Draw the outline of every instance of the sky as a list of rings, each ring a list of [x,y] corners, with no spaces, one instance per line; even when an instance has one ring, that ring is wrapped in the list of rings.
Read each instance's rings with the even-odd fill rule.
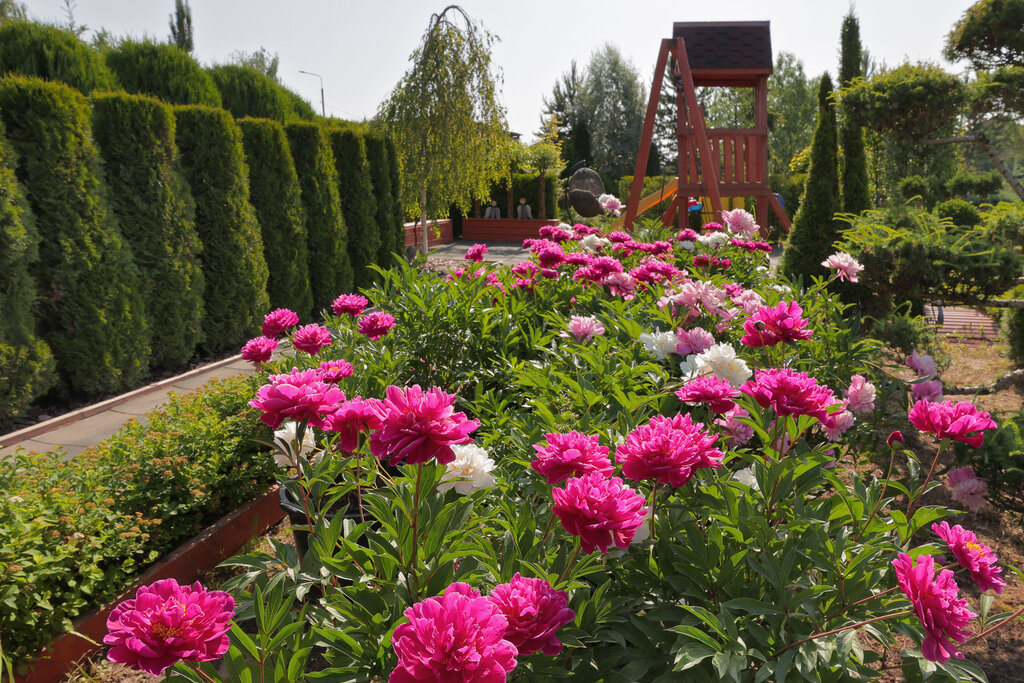
[[[592,53],[607,41],[617,46],[638,70],[648,90],[661,38],[671,37],[674,21],[770,21],[773,53],[792,52],[803,62],[807,75],[816,76],[827,70],[835,77],[838,67],[841,20],[852,4],[847,0],[616,0],[460,0],[468,14],[501,40],[493,48],[494,63],[501,69],[503,99],[510,129],[531,140],[539,128],[544,99],[574,59],[584,67]],[[409,66],[408,57],[419,43],[433,13],[442,10],[446,3],[420,0],[191,0],[196,56],[204,65],[229,62],[233,52],[265,50],[280,57],[278,77],[286,85],[320,109],[320,79],[299,72],[314,72],[322,77],[327,115],[356,120],[371,118]],[[907,61],[931,61],[953,69],[940,56],[945,37],[973,0],[861,0],[853,5],[860,21],[862,44],[875,59],[892,67]],[[92,30],[104,28],[114,35],[167,39],[175,0],[73,0],[74,21]],[[64,0],[26,0],[31,18],[56,23],[66,23]]]

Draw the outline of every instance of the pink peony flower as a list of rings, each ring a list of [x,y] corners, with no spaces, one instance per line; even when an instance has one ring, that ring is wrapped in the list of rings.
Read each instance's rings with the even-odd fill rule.
[[[127,600],[117,605],[107,619],[108,632],[103,643],[112,646],[107,654],[109,660],[156,676],[175,663],[182,660],[201,662],[217,660],[229,649],[229,639],[226,632],[230,629],[235,600],[224,591],[207,591],[198,581],[191,586],[180,586],[175,579],[164,579],[139,588],[134,599]]]
[[[553,488],[552,493],[554,502],[552,510],[568,533],[579,537],[582,551],[589,554],[599,547],[603,554],[612,545],[625,549],[631,542],[636,531],[643,522],[644,497],[628,486],[618,477],[607,478],[597,471],[584,476],[568,479],[564,488]]]
[[[241,350],[241,357],[248,362],[255,364],[264,363],[270,360],[274,351],[278,346],[277,340],[266,336],[260,336],[250,340],[245,344]]]
[[[754,347],[770,346],[783,342],[809,339],[812,335],[814,330],[806,329],[807,320],[801,318],[802,308],[794,301],[792,302],[781,302],[775,307],[761,307],[757,313],[744,322],[743,328],[746,333],[741,339],[741,343]]]
[[[714,420],[714,424],[718,425],[727,430],[728,434],[723,436],[723,443],[733,446],[739,446],[748,442],[754,435],[754,428],[737,418],[750,417],[750,413],[740,406],[736,404],[732,409],[723,414],[723,417]]]
[[[352,375],[354,370],[352,364],[346,361],[341,359],[321,362],[319,369],[322,381],[332,384],[337,384],[340,380]]]
[[[978,585],[982,592],[991,589],[1000,594],[1006,583],[1000,576],[1002,568],[996,565],[998,558],[989,547],[979,542],[975,534],[958,525],[950,527],[946,521],[932,524],[932,530],[943,539],[962,567],[968,569],[972,578]]]
[[[988,488],[987,484],[988,478],[978,478],[970,467],[952,469],[947,476],[947,484],[951,490],[951,494],[954,500],[968,507],[972,511],[976,511],[985,505]]]
[[[388,334],[389,330],[395,326],[395,319],[392,315],[382,312],[374,312],[366,315],[359,320],[358,325],[359,332],[367,337],[371,340],[376,340]]]
[[[509,622],[492,599],[482,598],[478,592],[465,583],[452,583],[441,596],[429,598],[406,609],[404,615],[407,621],[394,628],[392,643],[398,658],[398,664],[389,677],[391,683],[504,683],[516,664],[517,649],[504,635]]]
[[[940,379],[920,381],[911,385],[912,393],[915,401],[941,402],[943,398],[943,384]]]
[[[874,408],[874,403],[876,396],[876,388],[861,375],[856,374],[851,378],[851,383],[846,392],[847,400],[846,409],[855,414],[860,414],[872,412]]]
[[[330,431],[339,434],[338,447],[342,450],[348,452],[354,452],[358,447],[360,432],[380,429],[385,415],[383,404],[377,399],[365,399],[358,396],[348,400],[343,399],[334,412],[324,417],[322,428],[326,431]]]
[[[676,396],[682,401],[688,403],[707,403],[713,412],[721,414],[730,410],[736,405],[731,399],[740,395],[739,391],[735,389],[731,383],[714,375],[703,375],[683,385],[681,389],[676,392]]]
[[[772,369],[756,371],[754,380],[748,381],[740,387],[741,391],[753,397],[762,408],[772,408],[778,416],[791,415],[806,415],[818,418],[822,423],[828,420],[828,408],[837,402],[831,390],[819,384],[805,373],[786,368]]]
[[[321,349],[332,344],[332,338],[329,330],[325,327],[315,324],[310,324],[298,328],[293,335],[292,342],[294,348],[312,355],[317,355]]]
[[[731,211],[722,210],[722,219],[729,227],[732,232],[748,236],[756,234],[759,228],[753,215],[741,208],[738,208]]]
[[[382,404],[382,427],[371,435],[370,445],[372,454],[382,460],[386,458],[389,465],[395,466],[404,460],[407,464],[416,465],[435,458],[439,464],[446,465],[455,458],[451,445],[470,443],[471,439],[468,435],[481,424],[475,420],[468,420],[463,412],[454,412],[452,406],[456,397],[434,387],[425,392],[417,385],[404,388],[389,386],[386,390],[386,397]]]
[[[919,377],[932,377],[936,374],[937,368],[934,360],[931,356],[924,354],[918,355],[918,351],[914,350],[911,356],[906,358],[906,364],[917,372]]]
[[[288,328],[297,325],[299,321],[298,315],[289,309],[279,308],[266,315],[262,327],[262,335],[269,337],[277,337]]]
[[[620,297],[626,300],[632,300],[635,296],[636,286],[636,282],[632,276],[624,272],[611,274],[602,280],[601,284],[607,287],[609,292],[613,296]]]
[[[548,581],[538,578],[524,578],[517,572],[509,583],[496,586],[488,597],[509,622],[504,637],[516,647],[520,656],[527,656],[539,651],[550,657],[561,653],[562,645],[556,635],[557,630],[575,617],[575,611],[567,607],[569,597],[565,591],[555,590]]]
[[[568,324],[568,331],[563,331],[560,336],[567,336],[570,334],[575,337],[578,342],[584,342],[596,335],[604,335],[605,329],[601,322],[595,317],[572,316]]]
[[[616,461],[622,464],[622,476],[637,480],[651,479],[677,488],[683,486],[689,481],[697,467],[719,468],[724,454],[713,446],[718,437],[705,431],[703,423],[692,423],[690,416],[675,415],[672,419],[657,414],[645,425],[641,425],[628,435],[625,443],[616,448]]]
[[[685,241],[694,242],[697,240],[697,233],[691,229],[687,228],[679,232],[677,236],[677,241],[681,242]]]
[[[970,402],[959,402],[955,404],[948,400],[941,403],[933,403],[926,401],[918,401],[911,409],[908,416],[911,423],[920,430],[935,434],[937,439],[949,438],[954,441],[966,443],[976,448],[982,446],[984,438],[983,431],[996,428],[996,424],[987,412],[980,411]]]
[[[599,203],[606,212],[612,213],[616,216],[619,216],[619,212],[623,207],[623,205],[617,197],[609,194],[602,194],[598,199]]]
[[[858,283],[858,274],[865,268],[860,263],[849,254],[844,252],[838,252],[829,256],[821,265],[834,271],[839,280],[847,280],[853,283]]]
[[[472,262],[481,262],[488,250],[486,245],[478,243],[473,245],[469,248],[464,256],[465,259]]]
[[[852,412],[848,410],[843,410],[837,413],[830,414],[826,420],[821,423],[822,432],[829,441],[838,442],[842,436],[855,423],[855,418]]]
[[[534,278],[539,272],[539,267],[531,261],[523,261],[515,264],[511,267],[512,272],[515,274],[525,278]]]
[[[561,247],[556,244],[552,244],[542,248],[536,252],[539,264],[546,269],[555,268],[563,263],[565,258],[565,254]]]
[[[354,318],[362,315],[363,311],[370,302],[364,297],[357,294],[342,294],[335,299],[332,304],[332,309],[335,315],[341,316],[346,314]]]
[[[946,662],[952,656],[963,658],[962,654],[950,640],[963,643],[971,632],[963,629],[976,615],[969,610],[966,598],[958,598],[958,588],[952,571],[942,570],[936,578],[933,557],[926,555],[919,556],[916,565],[908,554],[902,553],[892,563],[895,567],[898,584],[909,599],[927,634],[921,646],[922,653],[929,661]]]
[[[285,419],[292,419],[298,422],[308,420],[309,424],[316,427],[323,427],[323,415],[333,412],[338,402],[344,399],[344,394],[334,386],[323,381],[318,370],[311,369],[302,371],[293,368],[292,372],[288,374],[271,375],[268,379],[270,383],[261,387],[256,397],[248,404],[263,411],[260,420],[272,428],[277,429]]]
[[[700,354],[711,348],[715,342],[713,335],[699,326],[688,330],[679,327],[676,332],[678,343],[676,349],[676,353],[684,357],[693,354]]]
[[[549,484],[553,485],[567,479],[571,476],[581,476],[595,472],[607,477],[615,471],[609,457],[609,449],[599,444],[600,437],[596,435],[588,436],[574,430],[567,433],[546,433],[547,446],[533,445],[537,453],[535,460],[531,462],[532,469],[545,478]]]

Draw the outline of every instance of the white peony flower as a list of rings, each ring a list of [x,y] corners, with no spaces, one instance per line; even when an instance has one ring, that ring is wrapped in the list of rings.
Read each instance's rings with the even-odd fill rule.
[[[691,381],[699,376],[698,369],[696,363],[696,354],[689,354],[680,364],[680,368],[682,374],[681,378],[683,382],[687,382]]]
[[[612,243],[608,239],[600,237],[595,234],[590,234],[582,238],[579,243],[584,249],[591,253],[596,252],[600,247],[609,245]]]
[[[678,243],[680,247],[686,250],[691,251],[695,250],[695,246],[694,242],[687,240]]]
[[[288,420],[279,429],[274,432],[274,442],[277,447],[274,457],[277,464],[282,467],[287,467],[293,465],[293,452],[296,447],[297,431],[297,423]],[[307,427],[302,444],[298,446],[298,451],[294,456],[300,456],[314,449],[316,445],[312,429]]]
[[[656,331],[653,333],[643,333],[639,336],[639,340],[644,346],[647,351],[651,352],[660,360],[664,360],[671,354],[675,352],[678,342],[675,332],[666,332]]]
[[[757,491],[760,490],[752,467],[748,467],[737,471],[732,475],[733,479]]]
[[[495,485],[495,479],[490,473],[496,466],[486,450],[474,444],[451,446],[456,459],[446,465],[446,469],[437,488],[442,492],[454,488],[459,495],[467,495],[478,489],[487,488]]]
[[[716,231],[698,236],[697,241],[701,244],[712,249],[718,249],[728,243],[731,238],[729,234],[723,231]]]
[[[752,376],[752,372],[744,361],[736,356],[735,349],[726,342],[714,345],[703,353],[697,355],[694,361],[695,366],[699,375],[713,374],[737,387]]]

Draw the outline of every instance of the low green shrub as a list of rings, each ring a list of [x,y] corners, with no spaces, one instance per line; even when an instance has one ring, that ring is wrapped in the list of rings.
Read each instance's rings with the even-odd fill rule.
[[[221,96],[213,80],[198,62],[182,49],[171,43],[157,43],[147,40],[140,42],[125,40],[106,53],[106,62],[116,74],[122,85],[129,93],[149,95],[177,105],[205,105],[215,107],[221,107]]]
[[[956,443],[954,451],[957,465],[972,467],[976,476],[988,479],[987,500],[999,509],[1024,513],[1024,428],[1024,410],[1014,414],[996,418],[999,425],[995,431],[986,433],[984,443],[977,449],[967,447],[961,443]]]
[[[965,200],[957,198],[954,198],[938,203],[934,210],[937,216],[948,219],[956,226],[972,227],[981,223],[982,215],[977,206]]]
[[[83,42],[72,32],[55,26],[32,22],[15,20],[0,24],[0,74],[15,74],[62,82],[87,94],[95,90],[115,89],[118,81],[104,63],[100,53]]]

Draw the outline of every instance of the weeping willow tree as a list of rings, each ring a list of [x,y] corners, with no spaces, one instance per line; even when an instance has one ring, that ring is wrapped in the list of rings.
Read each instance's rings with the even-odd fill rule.
[[[432,17],[421,44],[410,57],[412,65],[380,107],[374,124],[392,137],[398,152],[403,180],[403,203],[408,214],[415,210],[425,227],[428,217],[446,217],[452,204],[467,212],[475,198],[488,196],[491,184],[509,178],[510,138],[506,127],[505,110],[498,98],[499,75],[492,68],[490,47],[496,38],[457,6],[451,5]],[[426,252],[428,235],[423,229],[420,250]]]

